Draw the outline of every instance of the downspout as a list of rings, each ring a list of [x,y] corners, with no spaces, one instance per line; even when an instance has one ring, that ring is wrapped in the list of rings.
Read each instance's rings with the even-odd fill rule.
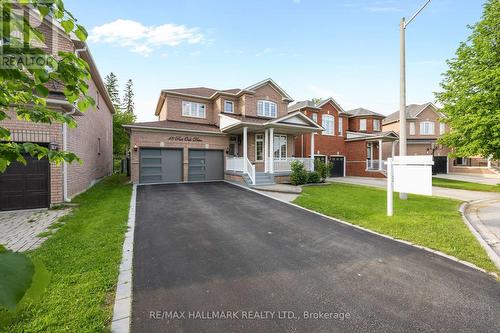
[[[68,174],[67,161],[63,162],[63,199],[65,202],[69,202],[70,200],[68,196]],[[67,124],[63,122],[63,151],[67,151],[68,140],[67,139]],[[71,116],[77,111],[76,105],[76,101],[75,103],[74,101],[72,110],[65,115]],[[84,52],[88,49],[85,47],[80,49],[75,49],[75,55],[78,56],[80,52]]]

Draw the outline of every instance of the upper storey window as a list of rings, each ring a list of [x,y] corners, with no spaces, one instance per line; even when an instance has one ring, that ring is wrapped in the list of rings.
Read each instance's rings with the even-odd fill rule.
[[[378,131],[382,130],[380,128],[380,120],[378,119],[373,119],[373,129],[374,131]]]
[[[206,118],[206,105],[204,104],[193,102],[187,101],[183,101],[182,104],[182,116],[200,118]]]
[[[367,129],[367,120],[365,119],[360,119],[359,122],[359,130],[362,131],[366,131]]]
[[[226,101],[228,100],[224,101],[224,112],[227,113],[234,113],[234,105],[233,101]]]
[[[276,118],[277,116],[277,104],[273,102],[265,100],[259,100],[257,106],[257,115],[260,116],[265,117]]]
[[[334,127],[335,129],[334,122],[334,117],[330,115],[323,115],[322,118],[322,123],[323,127],[325,130],[323,133],[326,135],[334,135]]]
[[[434,127],[434,122],[426,121],[420,123],[420,134],[423,135],[434,135],[435,132]]]

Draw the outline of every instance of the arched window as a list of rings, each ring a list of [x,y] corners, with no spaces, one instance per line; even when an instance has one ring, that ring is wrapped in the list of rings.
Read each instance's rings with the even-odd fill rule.
[[[258,101],[257,110],[257,115],[260,116],[265,117],[276,118],[277,116],[277,104],[273,102],[265,100],[260,100]]]

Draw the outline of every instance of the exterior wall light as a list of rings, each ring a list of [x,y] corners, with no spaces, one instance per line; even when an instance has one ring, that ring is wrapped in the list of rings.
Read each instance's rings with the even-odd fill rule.
[[[138,148],[137,144],[134,144],[133,148],[134,152],[137,152]]]

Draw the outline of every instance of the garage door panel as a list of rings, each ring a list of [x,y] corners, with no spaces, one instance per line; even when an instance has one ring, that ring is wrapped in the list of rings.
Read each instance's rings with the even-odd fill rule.
[[[143,148],[140,150],[140,183],[182,182],[182,169],[183,151],[179,149]]]
[[[188,181],[204,181],[223,180],[224,176],[223,172],[224,164],[224,155],[223,151],[217,150],[189,150],[189,166]]]
[[[344,157],[338,156],[333,156],[329,158],[329,162],[331,166],[330,172],[330,176],[333,177],[343,177],[344,175]]]

